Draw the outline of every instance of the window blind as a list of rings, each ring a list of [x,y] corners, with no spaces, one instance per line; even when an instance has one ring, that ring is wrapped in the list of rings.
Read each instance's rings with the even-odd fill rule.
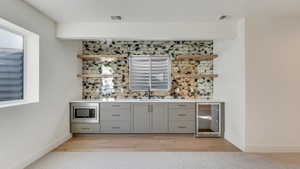
[[[5,101],[23,99],[23,50],[19,49],[6,49],[0,48],[0,101]]]
[[[130,90],[138,91],[157,90],[169,90],[170,86],[170,60],[169,56],[158,56],[138,55],[131,55],[129,58],[129,64],[130,62],[129,69],[129,86]]]

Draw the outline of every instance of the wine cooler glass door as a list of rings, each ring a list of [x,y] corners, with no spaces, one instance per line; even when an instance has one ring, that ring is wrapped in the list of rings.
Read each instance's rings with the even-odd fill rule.
[[[196,128],[197,134],[198,135],[199,135],[206,136],[204,135],[211,136],[219,136],[220,134],[221,127],[220,120],[220,104],[198,104],[197,107],[197,121],[196,125],[197,129]]]

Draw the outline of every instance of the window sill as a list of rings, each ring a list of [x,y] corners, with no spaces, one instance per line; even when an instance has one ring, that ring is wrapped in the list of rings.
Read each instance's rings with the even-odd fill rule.
[[[4,108],[17,106],[22,105],[34,103],[38,103],[38,101],[31,101],[21,100],[18,100],[14,101],[6,101],[0,102],[0,108]]]

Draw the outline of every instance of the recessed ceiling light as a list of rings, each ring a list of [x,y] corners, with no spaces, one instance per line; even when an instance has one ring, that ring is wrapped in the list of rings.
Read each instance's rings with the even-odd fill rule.
[[[224,20],[229,18],[229,16],[227,15],[223,15],[219,17],[219,20]]]
[[[111,16],[111,20],[122,20],[122,17],[120,16]]]

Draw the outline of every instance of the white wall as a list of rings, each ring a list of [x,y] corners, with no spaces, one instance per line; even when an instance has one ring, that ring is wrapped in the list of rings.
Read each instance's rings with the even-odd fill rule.
[[[220,56],[215,62],[216,72],[220,75],[215,81],[215,97],[224,99],[226,102],[226,125],[225,138],[243,150],[251,152],[300,152],[300,137],[299,132],[300,128],[299,98],[300,92],[299,88],[300,84],[299,68],[300,59],[299,55],[300,33],[300,25],[299,18],[293,18],[279,17],[273,18],[272,17],[248,17],[245,21],[244,27],[242,21],[238,25],[238,38],[231,40],[215,41],[215,50]]]
[[[0,108],[0,168],[10,169],[11,168],[21,168],[45,153],[66,139],[70,137],[68,122],[68,101],[80,98],[80,90],[81,86],[80,79],[76,79],[76,75],[80,70],[80,62],[76,57],[76,53],[79,48],[79,43],[70,41],[66,42],[55,39],[55,29],[56,25],[50,20],[20,0],[0,0],[0,16],[28,30],[36,33],[40,35],[40,102],[36,104],[31,104],[8,108]]]
[[[238,147],[242,150],[244,150],[245,144],[245,83],[245,30],[245,20],[243,19],[236,24],[237,36],[234,40],[219,40],[215,41],[215,51],[219,56],[214,62],[215,68],[215,72],[220,76],[214,80],[214,97],[222,99],[225,101],[225,138],[232,143]]]
[[[247,19],[246,26],[246,112],[246,151],[300,151],[300,125],[299,118],[300,120],[299,100],[300,92],[299,88],[300,84],[300,58],[299,54],[300,48],[300,25],[299,18],[271,18],[253,17]]]

